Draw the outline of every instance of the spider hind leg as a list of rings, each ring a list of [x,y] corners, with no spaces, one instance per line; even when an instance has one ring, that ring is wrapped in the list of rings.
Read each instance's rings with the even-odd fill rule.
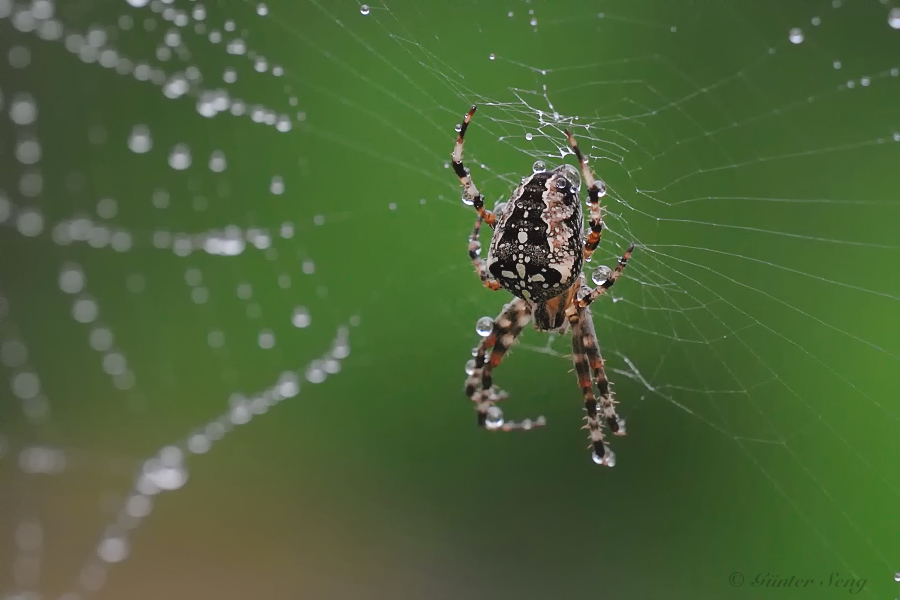
[[[625,422],[617,414],[609,382],[606,375],[591,315],[588,307],[578,309],[577,318],[572,320],[573,359],[577,376],[584,398],[587,423],[586,427],[590,433],[591,446],[593,450],[593,460],[599,464],[611,467],[615,465],[615,454],[607,445],[603,429],[604,424],[615,435],[620,436],[625,435]],[[594,394],[594,383],[599,393],[599,403]],[[593,370],[593,382],[591,376]]]
[[[546,425],[545,419],[541,416],[535,419],[525,419],[519,422],[505,420],[501,409],[495,404],[507,398],[508,394],[493,384],[493,371],[502,361],[504,357],[519,335],[531,319],[531,309],[526,301],[516,298],[507,304],[494,322],[490,334],[483,338],[475,350],[475,363],[472,372],[466,380],[465,392],[468,398],[475,403],[478,425],[483,428],[497,431],[528,430]]]

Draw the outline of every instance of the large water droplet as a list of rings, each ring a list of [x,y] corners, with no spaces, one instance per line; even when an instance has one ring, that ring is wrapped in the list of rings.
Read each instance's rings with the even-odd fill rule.
[[[360,6],[360,13],[363,15],[367,15],[370,13],[370,9],[369,5],[365,4],[364,4]]]
[[[539,160],[534,162],[532,167],[533,173],[540,173],[546,171],[546,164],[542,161]]]
[[[571,165],[565,164],[558,168],[558,172],[564,176],[578,191],[581,187],[581,178],[578,169]]]
[[[470,206],[474,205],[474,200],[464,191],[461,195],[461,199],[462,203],[468,206]]]
[[[485,426],[489,429],[496,429],[501,427],[504,423],[503,411],[498,406],[490,406],[486,412],[486,417]]]
[[[492,331],[494,322],[492,318],[488,316],[483,316],[477,321],[476,326],[476,331],[481,337],[485,337],[489,335]]]
[[[605,265],[601,265],[596,268],[592,273],[591,278],[594,284],[599,286],[603,284],[611,278],[612,272],[610,268]]]

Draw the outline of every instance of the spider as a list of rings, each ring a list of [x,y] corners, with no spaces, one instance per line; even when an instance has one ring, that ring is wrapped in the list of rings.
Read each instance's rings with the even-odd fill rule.
[[[490,430],[526,430],[545,425],[543,417],[515,422],[504,420],[502,409],[494,404],[509,396],[493,384],[493,372],[529,321],[533,319],[536,330],[564,334],[571,325],[574,366],[581,389],[594,462],[610,467],[615,465],[615,455],[606,443],[603,429],[604,423],[614,435],[625,435],[625,421],[617,416],[612,392],[605,371],[589,307],[593,301],[610,289],[622,273],[634,248],[633,243],[619,260],[615,271],[600,266],[601,279],[594,278],[599,286],[593,289],[586,284],[582,271],[583,261],[589,259],[598,246],[604,226],[599,198],[606,194],[606,183],[595,178],[572,134],[565,130],[568,141],[580,164],[583,179],[588,188],[589,232],[586,237],[579,197],[580,183],[578,170],[566,163],[548,172],[540,161],[535,163],[532,175],[523,179],[503,208],[485,209],[483,195],[479,192],[462,160],[464,136],[476,109],[473,105],[457,128],[458,133],[452,156],[453,168],[464,188],[463,201],[474,206],[477,213],[474,229],[468,239],[468,252],[482,284],[490,290],[506,289],[515,296],[492,323],[490,331],[473,351],[474,360],[467,365],[466,395],[475,404],[478,426]],[[487,260],[480,257],[479,229],[486,222],[493,230]],[[599,401],[593,391],[594,382],[599,393]]]

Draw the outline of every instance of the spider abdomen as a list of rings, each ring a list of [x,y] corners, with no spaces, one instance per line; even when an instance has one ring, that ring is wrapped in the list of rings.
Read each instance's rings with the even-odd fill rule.
[[[498,220],[491,243],[487,259],[488,270],[506,290],[527,301],[541,303],[562,294],[574,283],[580,274],[582,265],[582,214],[576,187],[565,177],[566,171],[561,168],[550,172],[535,173],[517,187]]]

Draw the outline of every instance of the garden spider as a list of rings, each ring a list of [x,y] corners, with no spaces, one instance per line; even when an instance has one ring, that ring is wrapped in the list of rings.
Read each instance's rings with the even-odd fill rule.
[[[501,409],[494,404],[508,396],[493,385],[492,373],[529,321],[533,319],[536,330],[564,333],[571,324],[574,366],[583,395],[594,462],[612,467],[616,456],[605,442],[603,423],[616,435],[625,435],[625,421],[617,416],[612,392],[605,371],[589,307],[593,301],[612,287],[625,268],[634,246],[630,245],[613,272],[601,266],[597,289],[591,289],[585,282],[581,267],[598,246],[604,226],[599,199],[607,193],[603,180],[596,180],[573,136],[566,130],[568,141],[579,161],[588,196],[590,233],[585,237],[579,194],[580,184],[578,170],[566,163],[548,172],[541,161],[535,162],[532,176],[524,178],[502,210],[495,213],[484,208],[484,197],[477,189],[462,161],[464,135],[477,106],[472,106],[457,129],[458,135],[452,155],[453,168],[464,188],[463,201],[474,206],[478,216],[468,243],[469,255],[484,286],[492,290],[505,289],[515,295],[493,322],[490,331],[473,351],[474,360],[467,365],[466,395],[475,403],[479,426],[491,430],[528,430],[545,424],[543,418],[518,422],[505,421]],[[479,230],[484,221],[494,230],[486,260],[480,257]],[[595,381],[599,394],[599,403],[592,388]]]

